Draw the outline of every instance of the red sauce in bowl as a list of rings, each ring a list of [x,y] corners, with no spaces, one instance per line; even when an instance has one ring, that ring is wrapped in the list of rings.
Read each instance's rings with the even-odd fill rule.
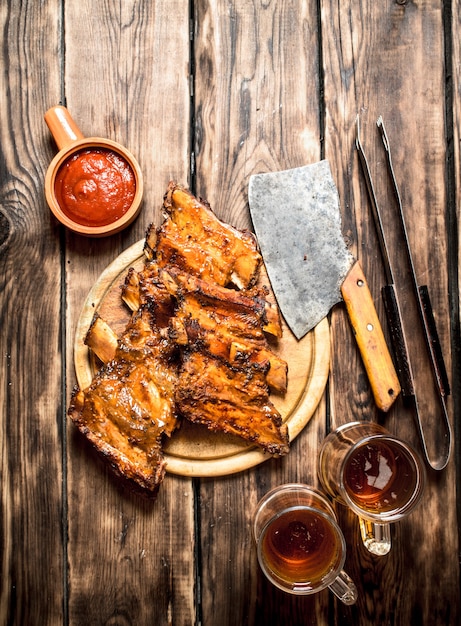
[[[132,168],[123,156],[110,149],[97,147],[83,149],[74,153],[65,160],[59,168],[55,178],[55,194],[57,202],[67,217],[81,225],[98,227],[110,224],[118,220],[131,208],[136,192],[136,184],[135,175]]]

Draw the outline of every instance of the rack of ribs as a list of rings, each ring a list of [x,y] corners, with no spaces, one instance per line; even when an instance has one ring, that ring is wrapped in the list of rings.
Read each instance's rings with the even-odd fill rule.
[[[254,236],[248,232],[238,230],[219,220],[206,202],[196,198],[187,190],[173,182],[168,186],[163,205],[165,218],[159,228],[149,227],[144,244],[145,264],[140,270],[129,269],[122,287],[122,298],[132,313],[131,320],[120,339],[111,331],[110,325],[96,315],[86,337],[86,343],[104,363],[87,390],[75,390],[68,413],[80,430],[110,461],[116,472],[155,495],[165,475],[165,462],[162,451],[162,441],[172,433],[182,419],[206,425],[209,430],[233,434],[253,443],[272,455],[285,455],[289,450],[288,429],[270,399],[270,390],[284,394],[287,387],[287,364],[271,350],[267,337],[281,338],[282,330],[278,308],[267,300],[268,290],[256,286],[262,261]]]
[[[109,462],[115,472],[120,476],[154,495],[163,480],[165,472],[165,463],[162,450],[163,438],[172,434],[178,423],[175,395],[178,376],[178,365],[176,347],[157,327],[150,311],[143,307],[133,315],[121,337],[116,343],[113,355],[98,348],[99,356],[110,358],[96,373],[89,387],[85,390],[75,389],[72,395],[68,412],[77,427]],[[107,328],[99,323],[98,318],[88,333],[91,339],[101,345],[101,327],[107,333]]]

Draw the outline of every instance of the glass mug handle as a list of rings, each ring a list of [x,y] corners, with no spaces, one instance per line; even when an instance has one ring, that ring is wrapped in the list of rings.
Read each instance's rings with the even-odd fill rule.
[[[381,524],[367,520],[363,518],[359,517],[360,530],[363,543],[367,550],[373,554],[380,556],[388,554],[391,548],[391,541],[390,524]]]
[[[347,573],[343,569],[334,581],[329,585],[329,589],[346,605],[351,605],[355,603],[358,596],[356,587],[353,581]]]

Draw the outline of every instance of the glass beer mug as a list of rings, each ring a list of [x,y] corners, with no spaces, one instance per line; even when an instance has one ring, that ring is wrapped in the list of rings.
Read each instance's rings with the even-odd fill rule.
[[[425,473],[423,464],[420,458],[408,444],[395,437],[378,424],[370,422],[353,422],[342,426],[329,434],[324,441],[320,450],[319,465],[319,478],[326,492],[334,498],[347,506],[358,516],[361,534],[364,545],[372,554],[385,555],[391,550],[390,524],[399,520],[410,513],[420,501],[425,486]]]
[[[303,595],[315,593],[328,587],[344,604],[354,604],[357,598],[357,590],[352,580],[343,570],[346,552],[345,540],[337,524],[333,508],[326,498],[317,490],[302,484],[287,484],[278,487],[267,493],[258,504],[254,520],[254,537],[257,547],[258,560],[262,570],[268,579],[277,587],[288,593]]]

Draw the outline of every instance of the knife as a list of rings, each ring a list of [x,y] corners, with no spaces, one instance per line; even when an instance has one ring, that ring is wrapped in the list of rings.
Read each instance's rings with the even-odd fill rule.
[[[413,379],[413,375],[408,352],[408,348],[403,328],[401,308],[398,299],[392,267],[380,212],[368,162],[360,139],[360,121],[357,115],[356,122],[356,146],[362,171],[366,185],[372,213],[378,239],[386,278],[386,282],[381,291],[388,323],[398,377],[400,382],[402,395],[405,399],[414,398],[415,393]]]
[[[298,340],[318,324],[339,301],[344,300],[377,407],[387,413],[401,391],[399,382],[367,283],[359,262],[354,259],[342,237],[339,198],[328,161],[324,160],[306,166],[282,171],[257,174],[250,176],[248,194],[250,214],[272,288],[282,314],[288,326]]]

